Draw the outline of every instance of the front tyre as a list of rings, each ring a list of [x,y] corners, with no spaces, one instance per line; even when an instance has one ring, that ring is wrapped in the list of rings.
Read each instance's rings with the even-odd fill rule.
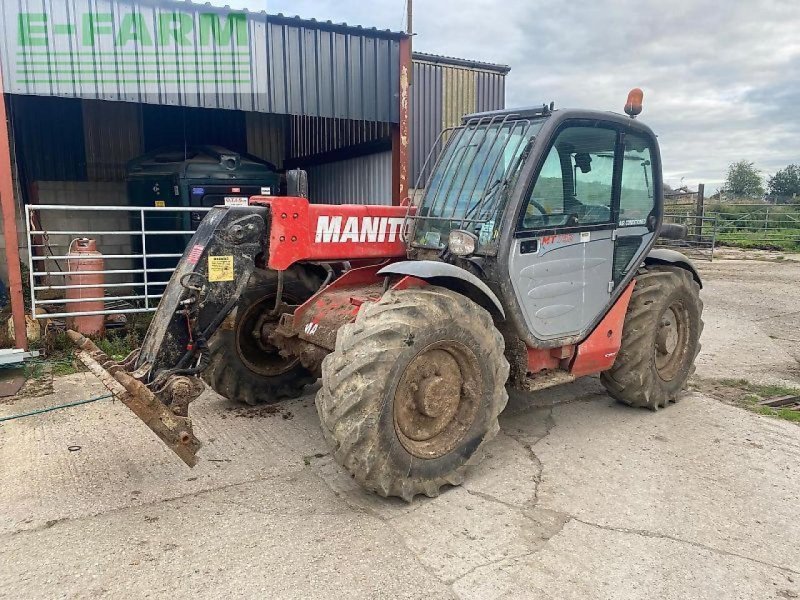
[[[294,398],[301,395],[304,387],[316,381],[315,377],[301,365],[298,358],[283,358],[276,347],[265,341],[263,335],[257,335],[257,331],[278,323],[279,317],[269,315],[275,306],[278,284],[278,273],[256,268],[234,311],[208,342],[212,360],[201,376],[217,393],[231,400],[253,405],[276,402],[285,398]],[[289,305],[299,304],[311,297],[321,285],[319,277],[301,269],[292,269],[284,273],[283,301]]]
[[[480,461],[482,447],[499,431],[498,416],[508,402],[505,386],[509,371],[503,340],[489,313],[468,298],[446,289],[435,286],[387,293],[377,302],[363,304],[353,324],[345,325],[338,333],[335,351],[326,357],[322,366],[322,386],[315,400],[324,434],[337,461],[364,487],[383,496],[398,496],[410,502],[417,493],[435,497],[444,484],[457,485],[463,481],[465,468]]]
[[[645,407],[655,410],[677,400],[688,379],[694,371],[695,359],[701,348],[699,340],[703,329],[702,313],[703,305],[699,295],[700,288],[690,272],[678,267],[652,267],[644,270],[637,277],[624,323],[621,348],[612,369],[601,374],[602,383],[613,398],[630,406]]]

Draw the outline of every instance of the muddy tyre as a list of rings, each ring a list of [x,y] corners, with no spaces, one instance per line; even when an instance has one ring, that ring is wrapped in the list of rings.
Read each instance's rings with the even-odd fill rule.
[[[235,309],[209,342],[211,353],[211,363],[201,376],[217,393],[231,400],[254,405],[278,402],[282,399],[299,397],[305,386],[315,382],[316,378],[295,359],[286,359],[280,356],[277,348],[255,337],[253,333],[263,315],[274,308],[278,284],[277,272],[257,269],[253,274]],[[303,302],[316,292],[321,283],[321,279],[305,270],[287,270],[285,276],[283,298],[286,303],[295,304]],[[277,324],[277,318],[267,320]]]
[[[625,320],[620,351],[612,368],[601,375],[601,381],[611,396],[620,402],[636,407],[645,407],[655,410],[677,400],[688,379],[694,372],[695,359],[701,348],[699,340],[703,329],[702,313],[703,305],[699,295],[700,288],[689,271],[675,267],[652,267],[644,270],[638,275]]]
[[[326,357],[322,366],[322,387],[315,400],[324,434],[338,463],[366,488],[385,497],[397,496],[409,501],[417,494],[436,496],[444,484],[457,485],[462,482],[466,468],[482,459],[482,447],[499,431],[498,416],[508,402],[505,386],[509,371],[503,339],[488,312],[464,296],[443,288],[425,288],[386,293],[378,302],[363,304],[354,323],[346,325],[338,332],[335,352]]]

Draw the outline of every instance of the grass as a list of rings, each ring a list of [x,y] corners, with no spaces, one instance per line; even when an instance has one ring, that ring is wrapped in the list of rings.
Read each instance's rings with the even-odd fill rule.
[[[24,363],[24,375],[26,379],[37,379],[45,375],[45,364],[41,361],[29,360]]]
[[[704,212],[706,217],[717,217],[717,243],[721,245],[750,249],[758,249],[800,253],[800,204],[784,204],[780,205],[752,204],[707,203]],[[693,216],[683,214],[683,210],[691,210],[691,208],[673,208],[672,220],[689,225],[693,224]],[[709,240],[713,232],[713,222],[705,221],[702,226],[702,237]]]
[[[34,359],[25,361],[25,376],[29,379],[37,379],[46,375],[49,367],[50,373],[54,376],[62,376],[74,374],[85,370],[81,364],[74,359],[70,358],[62,358],[58,359]]]
[[[74,356],[75,347],[64,331],[60,331],[49,329],[36,344],[31,344],[32,348],[40,351],[41,357],[37,359],[26,361],[26,376],[30,379],[38,379],[51,372],[53,376],[63,376],[85,371],[85,367]],[[111,330],[104,338],[97,338],[92,341],[113,360],[121,360],[127,357],[132,351],[140,346],[152,318],[150,315],[130,315],[127,326],[124,330]]]
[[[48,371],[54,376],[63,376],[85,371],[83,365],[73,357],[74,346],[64,332],[49,332],[36,343],[31,345],[32,349],[38,349],[42,355],[38,358],[25,361],[25,374],[28,379],[37,379],[46,375]]]
[[[780,230],[771,230],[769,233],[769,239],[765,239],[764,232],[736,231],[718,233],[717,238],[718,245],[737,247],[747,249],[755,249],[770,250],[788,252],[800,252],[800,229],[784,229]]]
[[[85,370],[85,368],[73,359],[72,360],[52,361],[52,372],[54,376],[62,376],[71,375]]]
[[[800,395],[800,388],[796,388],[778,385],[761,385],[753,384],[745,379],[725,379],[718,382],[725,387],[738,389],[743,393],[738,399],[734,399],[735,404],[756,413],[793,422],[800,423],[800,410],[792,410],[784,408],[774,408],[757,404],[769,398],[791,395]]]
[[[0,311],[0,348],[14,348],[14,341],[9,334],[8,327],[8,322],[11,315],[10,304]]]
[[[48,329],[40,340],[31,345],[41,352],[38,358],[26,360],[24,364],[24,376],[28,381],[25,388],[27,396],[53,393],[52,384],[53,377],[66,376],[85,371],[85,367],[75,356],[75,347],[64,331]],[[114,360],[120,360],[128,356],[132,351],[140,346],[150,321],[150,317],[129,319],[127,329],[110,331],[106,337],[94,340],[98,347]]]
[[[99,349],[115,361],[119,361],[125,358],[134,350],[140,346],[142,340],[135,331],[130,331],[126,333],[112,333],[101,339],[94,340]]]
[[[136,314],[128,316],[127,328],[120,330],[110,331],[104,338],[94,340],[97,346],[112,359],[118,361],[124,359],[134,350],[140,347],[143,341],[152,319],[152,315],[146,314]]]

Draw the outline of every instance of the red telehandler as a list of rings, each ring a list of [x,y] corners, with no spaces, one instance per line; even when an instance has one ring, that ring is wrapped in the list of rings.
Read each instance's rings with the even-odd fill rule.
[[[171,279],[142,346],[123,362],[110,361],[90,340],[72,332],[83,361],[186,463],[194,466],[199,445],[188,416],[189,405],[208,384],[222,396],[254,405],[300,396],[305,386],[321,378],[316,404],[322,429],[337,462],[365,487],[384,496],[437,495],[444,484],[458,485],[498,429],[498,416],[507,403],[507,385],[537,390],[597,373],[611,396],[629,405],[657,409],[676,401],[692,370],[703,325],[699,275],[685,255],[653,247],[658,236],[685,237],[685,228],[664,225],[661,161],[656,135],[633,117],[641,111],[640,96],[632,92],[624,116],[605,112],[537,108],[470,115],[449,135],[417,204],[403,207],[376,205],[312,205],[303,197],[253,197],[249,207],[214,208],[202,222]]]

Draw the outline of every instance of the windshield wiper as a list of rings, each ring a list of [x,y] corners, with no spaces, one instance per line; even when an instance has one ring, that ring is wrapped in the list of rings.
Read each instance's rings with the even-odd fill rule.
[[[461,219],[462,224],[471,218],[477,209],[490,203],[492,199],[498,190],[505,188],[508,180],[506,179],[496,179],[486,190],[475,204],[468,209],[463,219]]]
[[[476,210],[482,206],[489,205],[496,193],[504,191],[514,177],[520,164],[526,159],[537,137],[531,135],[528,139],[521,153],[516,158],[511,166],[505,171],[504,176],[493,181],[483,194],[477,203],[468,210],[462,222],[462,225],[467,220],[471,218]],[[521,145],[518,143],[517,148]]]

